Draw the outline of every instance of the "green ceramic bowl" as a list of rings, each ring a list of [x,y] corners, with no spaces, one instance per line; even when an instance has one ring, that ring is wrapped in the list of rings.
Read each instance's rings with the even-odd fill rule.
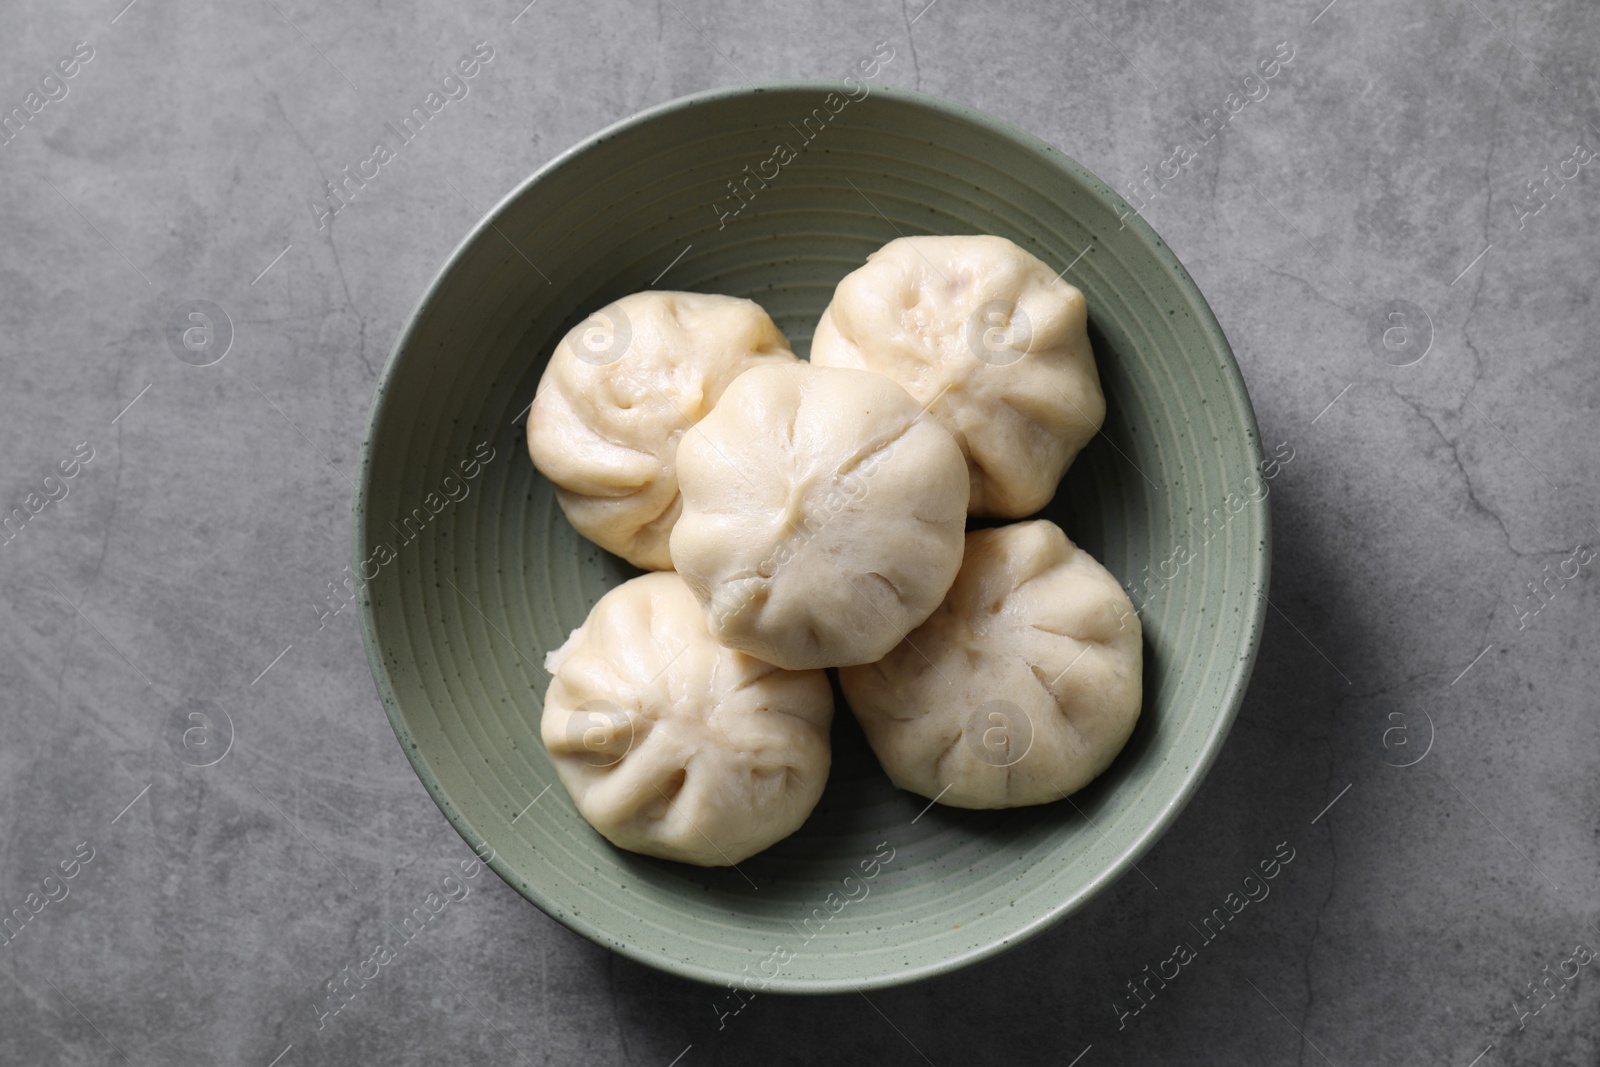
[[[370,415],[354,512],[355,561],[362,580],[361,625],[377,687],[406,755],[447,818],[511,886],[570,928],[637,961],[697,979],[783,992],[836,992],[893,985],[960,968],[1041,932],[1122,876],[1175,819],[1214,759],[1242,698],[1261,631],[1269,556],[1268,506],[1251,497],[1261,452],[1246,389],[1222,332],[1190,277],[1158,237],[1104,183],[1049,145],[987,116],[937,98],[879,87],[854,100],[836,83],[790,83],[715,91],[672,102],[610,127],[550,163],[493,209],[442,268],[394,348]],[[1137,731],[1109,772],[1068,802],[999,812],[946,809],[891,787],[842,702],[836,720],[832,777],[816,812],[797,834],[734,869],[706,870],[633,855],[609,846],[577,813],[539,742],[546,652],[560,645],[604,592],[637,572],[576,535],[526,454],[521,421],[554,343],[598,306],[649,287],[733,294],[761,302],[802,354],[838,280],[896,234],[1003,234],[1059,268],[1083,291],[1109,408],[1104,433],[1080,456],[1047,514],[1126,582],[1176,571],[1145,609],[1145,705]]]

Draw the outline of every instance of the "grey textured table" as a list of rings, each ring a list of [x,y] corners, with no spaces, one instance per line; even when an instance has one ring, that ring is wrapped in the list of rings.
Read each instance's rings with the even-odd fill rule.
[[[0,546],[0,811],[0,1064],[801,1063],[1594,1064],[1600,1055],[1599,985],[1585,966],[1600,941],[1597,647],[1596,292],[1596,7],[1498,1],[1161,4],[793,3],[423,0],[361,5],[70,0],[6,13],[0,77],[0,278],[0,487],[11,522]],[[967,102],[1040,135],[1128,191],[1194,274],[1237,350],[1269,446],[1286,442],[1295,456],[1273,483],[1274,603],[1250,694],[1219,762],[1176,826],[1130,876],[1056,929],[1008,955],[945,978],[870,996],[757,999],[719,1030],[715,991],[622,961],[553,923],[490,875],[440,912],[426,934],[334,1016],[320,1017],[326,983],[359,962],[469,854],[409,769],[380,710],[353,616],[329,591],[348,560],[350,481],[377,372],[432,272],[482,212],[538,166],[602,126],[675,96],[750,78],[841,77],[880,40],[894,51],[880,80]],[[324,189],[433,90],[455,97],[332,218]],[[1274,852],[1293,856],[1270,888],[1179,969],[1172,949]],[[222,336],[183,335],[172,316],[194,300],[215,303],[232,320],[231,352],[203,368]],[[462,96],[441,80],[480,41],[493,50]]]

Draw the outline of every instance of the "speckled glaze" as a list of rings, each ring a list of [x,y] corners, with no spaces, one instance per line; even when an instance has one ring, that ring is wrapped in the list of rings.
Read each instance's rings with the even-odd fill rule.
[[[566,926],[631,958],[693,978],[783,992],[838,992],[900,984],[964,966],[1041,932],[1123,875],[1176,817],[1214,759],[1244,694],[1262,625],[1270,545],[1267,503],[1250,500],[1230,515],[1227,495],[1249,492],[1261,454],[1249,398],[1224,336],[1192,280],[1155,233],[1100,181],[1051,146],[985,115],[930,96],[883,88],[848,103],[806,145],[801,125],[838,85],[786,83],[710,92],[666,104],[605,130],[550,163],[497,206],[444,265],[395,346],[371,410],[353,516],[357,564],[387,541],[396,553],[362,588],[361,625],[378,690],[406,755],[447,818],[509,884]],[[1046,512],[1125,583],[1185,545],[1196,554],[1145,611],[1145,704],[1139,727],[1111,770],[1068,802],[1002,812],[948,810],[892,788],[842,703],[835,723],[833,776],[815,813],[797,834],[734,869],[704,870],[619,852],[586,825],[560,785],[539,740],[545,653],[559,645],[605,591],[637,572],[576,535],[526,455],[520,421],[555,341],[596,307],[629,292],[654,287],[735,294],[760,301],[802,354],[837,281],[896,234],[1003,234],[1044,259],[1084,291],[1109,410],[1104,432],[1084,451]],[[390,523],[419,506],[486,440],[495,451],[459,503],[447,503],[417,539],[402,545]],[[763,171],[780,141],[802,151],[751,197],[736,200],[727,183]],[[1208,540],[1199,519],[1217,508],[1228,518]]]

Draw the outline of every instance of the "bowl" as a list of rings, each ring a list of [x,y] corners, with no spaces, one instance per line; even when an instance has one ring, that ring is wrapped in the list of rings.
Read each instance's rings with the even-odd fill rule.
[[[1155,233],[1104,183],[1050,145],[993,118],[936,97],[888,88],[816,82],[717,90],[666,103],[604,130],[552,161],[503,200],[449,257],[394,345],[370,413],[353,511],[362,632],[379,693],[406,755],[447,819],[503,879],[556,920],[631,959],[694,979],[769,992],[865,991],[955,970],[1038,934],[1123,876],[1178,815],[1216,756],[1243,696],[1261,631],[1269,558],[1269,523],[1254,414],[1229,345],[1193,281]],[[576,812],[539,740],[546,652],[560,645],[605,591],[638,573],[574,533],[526,454],[522,422],[552,346],[572,327],[608,301],[650,287],[748,296],[766,308],[802,355],[838,280],[896,235],[1000,233],[1036,254],[1083,291],[1109,409],[1104,430],[1077,460],[1045,515],[1144,595],[1145,702],[1138,728],[1113,766],[1086,790],[1052,805],[1001,811],[951,810],[892,787],[841,700],[833,732],[834,766],[822,801],[799,832],[734,869],[703,869],[626,853],[605,842]]]

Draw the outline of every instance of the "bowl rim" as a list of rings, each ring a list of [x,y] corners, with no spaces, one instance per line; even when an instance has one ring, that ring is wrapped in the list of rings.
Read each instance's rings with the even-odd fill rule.
[[[1265,496],[1247,509],[1260,527],[1247,579],[1254,587],[1243,655],[1236,658],[1221,700],[1222,707],[1157,816],[1124,845],[1116,857],[1079,888],[1010,933],[931,962],[857,979],[778,977],[762,985],[761,992],[823,995],[889,988],[948,974],[992,957],[1041,934],[1075,912],[1123,876],[1166,834],[1208,775],[1240,710],[1260,648],[1270,579],[1272,534],[1270,508]],[[550,159],[514,187],[473,225],[433,276],[397,336],[379,376],[363,432],[352,504],[352,564],[359,564],[366,554],[362,538],[368,516],[374,437],[400,357],[458,263],[513,204],[570,161],[619,134],[667,116],[735,98],[769,93],[837,91],[843,82],[825,79],[796,79],[712,88],[665,101],[605,126]],[[1242,403],[1248,447],[1258,470],[1264,459],[1258,420],[1239,364],[1208,302],[1182,263],[1146,220],[1106,182],[1044,139],[990,114],[934,94],[884,85],[870,90],[979,126],[1028,148],[1080,183],[1090,195],[1104,202],[1171,273],[1178,288],[1196,310],[1196,325],[1220,358],[1221,376]],[[378,643],[371,594],[363,581],[358,588],[358,624],[376,688],[401,749],[433,801],[469,847],[478,835],[465,814],[457,809],[427,765],[403,717]],[[656,969],[708,984],[724,985],[730,973],[625,942],[587,919],[558,908],[492,850],[484,862],[507,884],[544,913],[594,943]]]

